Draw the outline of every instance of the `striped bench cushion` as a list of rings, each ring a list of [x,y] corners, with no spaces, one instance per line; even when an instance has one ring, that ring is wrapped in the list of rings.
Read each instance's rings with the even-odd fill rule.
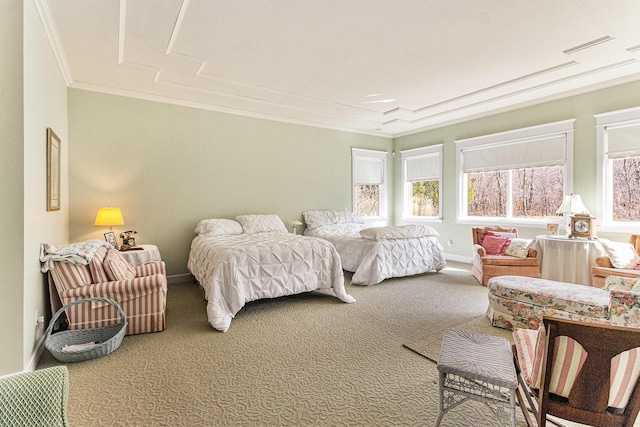
[[[623,352],[615,356],[611,361],[610,388],[608,406],[614,408],[625,408],[637,381],[640,373],[640,348],[636,348]]]

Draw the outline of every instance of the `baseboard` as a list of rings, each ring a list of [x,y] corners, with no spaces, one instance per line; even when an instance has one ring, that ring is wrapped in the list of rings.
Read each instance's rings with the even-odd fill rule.
[[[42,356],[45,350],[44,341],[45,343],[45,334],[42,334],[38,340],[35,346],[28,364],[27,365],[24,370],[24,372],[30,372],[35,371],[37,367]]]
[[[171,276],[167,276],[167,283],[169,284],[173,284],[190,282],[194,282],[195,280],[194,276],[192,274],[188,273],[184,273],[184,274],[173,275]]]
[[[470,264],[474,263],[472,257],[469,257],[452,254],[445,254],[445,259],[448,260],[466,263]]]

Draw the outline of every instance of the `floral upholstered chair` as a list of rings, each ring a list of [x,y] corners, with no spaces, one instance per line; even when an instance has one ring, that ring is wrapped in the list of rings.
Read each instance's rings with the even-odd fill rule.
[[[473,246],[473,262],[472,273],[482,285],[486,286],[489,279],[496,276],[507,275],[512,275],[538,278],[540,274],[540,268],[536,250],[532,248],[533,240],[519,238],[517,228],[492,226],[486,227],[472,228]]]
[[[603,245],[608,255],[596,257],[596,266],[592,266],[592,276],[593,286],[599,287],[603,287],[608,276],[615,276],[631,278],[640,278],[640,235],[636,234],[630,236],[629,243],[622,243],[612,242],[601,238],[600,241]]]

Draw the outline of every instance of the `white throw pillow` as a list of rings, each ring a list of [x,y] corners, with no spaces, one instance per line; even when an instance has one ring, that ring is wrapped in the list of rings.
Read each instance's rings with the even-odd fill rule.
[[[253,234],[265,232],[280,232],[287,233],[287,229],[285,225],[278,215],[241,215],[236,217],[236,219],[241,225],[245,234]]]
[[[636,252],[632,244],[630,243],[615,242],[605,239],[599,239],[610,259],[612,264],[615,268],[630,269],[634,269],[640,261],[640,257]]]
[[[513,238],[515,239],[511,239],[509,246],[505,249],[505,255],[513,256],[520,258],[527,258],[529,249],[533,242],[533,240],[531,239]]]
[[[195,230],[196,234],[225,235],[243,234],[243,229],[240,223],[234,220],[226,219],[204,219],[199,222]]]

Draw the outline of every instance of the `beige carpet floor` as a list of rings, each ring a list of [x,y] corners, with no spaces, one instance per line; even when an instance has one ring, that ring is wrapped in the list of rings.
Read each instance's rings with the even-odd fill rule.
[[[74,426],[434,426],[438,412],[437,370],[435,364],[404,347],[408,345],[437,359],[444,329],[453,327],[510,338],[509,331],[492,328],[484,314],[487,306],[487,290],[472,277],[466,264],[451,263],[441,272],[388,280],[375,286],[365,287],[347,284],[347,291],[358,300],[353,304],[343,303],[327,291],[249,303],[239,312],[227,333],[216,332],[207,322],[203,293],[194,283],[170,284],[168,293],[167,328],[164,332],[125,337],[120,347],[110,355],[92,360],[68,365],[70,376],[69,419]],[[441,426],[496,426],[501,425],[482,403],[470,401],[446,414]],[[39,368],[59,364],[49,353],[45,352]],[[517,425],[525,425],[520,413]]]

